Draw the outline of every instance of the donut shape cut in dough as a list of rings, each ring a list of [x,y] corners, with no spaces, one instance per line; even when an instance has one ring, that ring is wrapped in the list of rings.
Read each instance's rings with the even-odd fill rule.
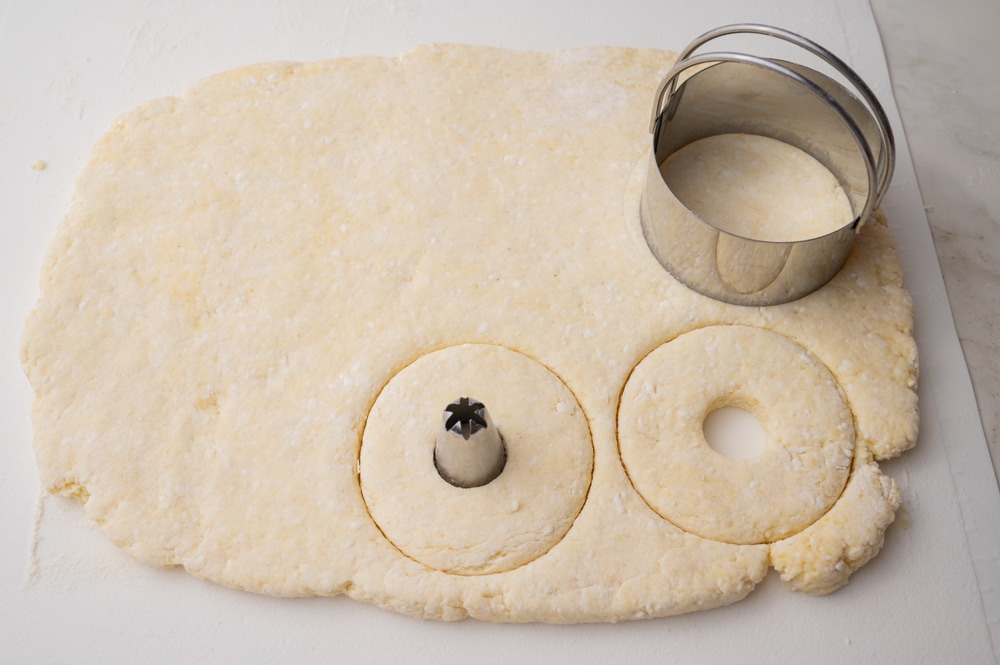
[[[554,373],[532,359],[501,346],[468,344],[438,350],[418,359],[394,376],[377,397],[366,423],[360,455],[360,485],[370,514],[385,536],[404,554],[428,567],[450,573],[472,575],[508,571],[541,557],[565,535],[583,506],[590,485],[593,466],[593,449],[587,419],[572,393]],[[443,479],[434,465],[434,449],[444,407],[460,397],[471,397],[486,405],[507,449],[507,462],[499,476],[482,487],[459,488]]]
[[[624,388],[619,411],[619,437],[621,457],[635,488],[658,514],[687,531],[706,538],[736,544],[770,543],[803,530],[826,512],[840,496],[849,476],[854,444],[852,415],[839,386],[825,366],[800,345],[777,333],[746,326],[710,326],[689,332],[655,349],[638,364]],[[763,452],[749,459],[733,459],[714,451],[704,438],[703,423],[708,414],[722,406],[735,406],[751,412],[761,423],[768,439]]]

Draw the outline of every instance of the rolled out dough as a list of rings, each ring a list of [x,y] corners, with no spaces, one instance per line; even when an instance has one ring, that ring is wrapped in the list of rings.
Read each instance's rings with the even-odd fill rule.
[[[346,594],[421,618],[565,622],[619,620],[708,609],[740,600],[774,567],[797,589],[820,594],[833,590],[878,550],[899,501],[898,489],[876,464],[909,448],[916,440],[916,359],[910,303],[884,217],[865,225],[847,265],[827,286],[799,301],[767,309],[718,303],[688,290],[663,270],[643,243],[638,214],[651,95],[675,56],[655,50],[597,48],[541,54],[462,46],[431,46],[394,58],[356,58],[309,64],[260,64],[207,78],[179,98],[156,99],[122,116],[94,148],[42,268],[42,295],[26,326],[21,360],[35,392],[36,456],[44,487],[79,499],[113,541],[147,563],[183,566],[193,575],[238,588],[284,596]],[[853,422],[853,453],[842,494],[780,537],[735,545],[717,534],[689,532],[647,505],[619,457],[618,426],[646,431],[659,406],[634,404],[624,388],[635,368],[656,349],[701,329],[736,325],[770,332],[798,348],[831,375]],[[449,380],[472,377],[514,408],[496,427],[522,433],[549,461],[527,464],[516,444],[495,488],[496,501],[440,503],[427,455],[405,456],[427,439],[389,441],[409,451],[396,460],[378,453],[379,394],[424,397],[407,373],[438,351],[477,349]],[[412,524],[379,529],[381,506],[408,501],[424,510]],[[699,390],[713,370],[709,364],[671,380],[671,389]],[[414,402],[392,415],[437,423],[441,415]],[[495,547],[501,522],[517,531],[516,548]],[[539,369],[538,375],[493,363],[507,354]],[[504,497],[496,489],[530,480],[555,489],[521,486]],[[748,353],[740,371],[751,376],[760,357]],[[559,436],[517,418],[542,418]]]
[[[769,137],[743,134],[723,134],[700,139],[674,153],[661,165],[661,171],[673,194],[690,210],[715,227],[741,237],[778,242],[802,241],[837,231],[851,222],[853,215],[849,200],[834,175],[817,160],[802,150]]]

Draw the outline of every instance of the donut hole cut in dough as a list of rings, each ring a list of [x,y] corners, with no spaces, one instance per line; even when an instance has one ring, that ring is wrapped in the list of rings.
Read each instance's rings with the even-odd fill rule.
[[[765,448],[767,436],[758,418],[750,411],[735,405],[722,405],[710,411],[703,421],[703,434],[710,448],[723,456],[735,459],[748,459],[758,456]]]
[[[360,485],[369,513],[384,535],[406,556],[433,569],[464,575],[496,573],[517,568],[545,554],[566,534],[582,508],[592,480],[593,448],[588,421],[572,393],[552,371],[528,357],[499,345],[467,344],[429,352],[401,370],[382,390],[369,413],[360,448]],[[458,397],[471,395],[486,405],[507,449],[506,465],[498,476],[482,487],[458,488],[442,478],[434,464],[434,449],[443,409]]]
[[[638,364],[623,389],[618,418],[620,457],[636,490],[657,514],[688,532],[713,540],[736,544],[771,543],[801,531],[825,513],[841,495],[849,474],[854,444],[853,418],[840,388],[827,368],[799,344],[777,333],[746,326],[712,326],[689,332],[655,349]],[[710,448],[703,429],[706,416],[724,406],[744,408],[759,419],[768,439],[761,453],[746,459],[726,456]]]

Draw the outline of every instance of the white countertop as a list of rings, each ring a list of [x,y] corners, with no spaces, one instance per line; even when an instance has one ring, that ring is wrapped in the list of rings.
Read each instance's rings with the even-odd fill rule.
[[[1000,470],[1000,343],[995,332],[1000,314],[1000,99],[992,64],[1000,59],[1000,4],[983,0],[870,0],[797,0],[712,0],[696,3],[655,0],[458,2],[454,0],[237,1],[95,0],[84,7],[55,0],[0,0],[0,282],[0,506],[0,662],[273,662],[406,662],[551,660],[557,662],[830,662],[997,663],[1000,644],[1000,503],[985,439]],[[245,594],[196,580],[180,571],[147,568],[113,547],[72,501],[40,496],[31,446],[30,391],[17,360],[21,326],[35,299],[42,252],[69,203],[73,181],[93,143],[116,115],[151,97],[182,93],[189,83],[217,71],[261,60],[313,60],[358,53],[395,54],[421,42],[454,41],[538,49],[597,44],[675,48],[710,27],[751,19],[803,32],[846,58],[873,87],[893,117],[900,144],[900,163],[885,202],[914,300],[921,357],[922,432],[917,448],[883,467],[903,488],[904,508],[880,555],[839,592],[819,599],[788,592],[772,573],[747,599],[728,608],[661,620],[578,627],[419,622],[343,598],[283,600]]]

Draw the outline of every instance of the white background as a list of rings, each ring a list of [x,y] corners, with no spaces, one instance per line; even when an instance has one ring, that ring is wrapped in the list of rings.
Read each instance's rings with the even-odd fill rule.
[[[979,419],[904,136],[894,105],[878,31],[865,0],[795,1],[598,0],[584,5],[569,2],[412,0],[395,2],[279,2],[97,1],[85,3],[0,0],[0,401],[0,662],[451,662],[520,662],[547,659],[557,662],[994,663],[1000,617],[1000,504]],[[903,488],[905,508],[887,535],[885,550],[841,591],[822,599],[792,593],[772,574],[748,599],[729,608],[668,619],[597,626],[494,625],[468,621],[452,624],[413,620],[346,599],[275,599],[242,593],[193,579],[181,571],[146,568],[113,547],[73,502],[40,495],[31,447],[30,390],[17,362],[21,326],[35,299],[42,252],[70,201],[73,177],[84,164],[89,147],[119,113],[151,97],[180,94],[199,77],[232,67],[264,60],[313,60],[355,54],[394,55],[420,43],[447,41],[539,50],[599,44],[679,48],[696,35],[719,24],[756,20],[789,28],[817,40],[852,64],[887,106],[897,133],[900,163],[885,203],[915,301],[921,361],[922,432],[917,448],[883,467]]]

